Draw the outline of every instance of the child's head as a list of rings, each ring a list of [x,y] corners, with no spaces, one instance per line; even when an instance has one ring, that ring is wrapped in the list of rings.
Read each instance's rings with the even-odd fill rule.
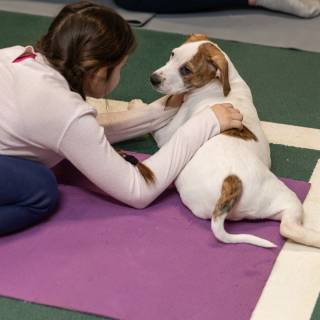
[[[47,33],[40,39],[36,45],[36,50],[43,54],[47,58],[48,62],[64,76],[68,82],[71,90],[77,92],[83,97],[87,95],[98,97],[102,97],[114,88],[119,80],[121,67],[125,62],[128,55],[134,50],[136,43],[132,30],[126,21],[114,11],[104,6],[86,1],[76,3],[65,6],[51,24]]]

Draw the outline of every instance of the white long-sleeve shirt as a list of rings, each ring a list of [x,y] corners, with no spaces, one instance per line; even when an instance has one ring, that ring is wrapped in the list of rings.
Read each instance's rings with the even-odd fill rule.
[[[38,161],[52,167],[66,157],[71,162],[90,180],[106,193],[131,206],[138,208],[144,207],[154,200],[175,178],[197,150],[206,140],[220,132],[219,122],[212,111],[208,108],[191,119],[172,136],[171,140],[156,153],[143,162],[155,173],[156,181],[154,185],[148,185],[135,167],[122,158],[113,148],[108,140],[108,128],[104,130],[98,123],[96,119],[96,111],[82,99],[80,95],[71,91],[65,78],[47,63],[42,55],[37,53],[35,59],[30,58],[13,64],[14,60],[26,51],[26,47],[16,46],[0,50],[0,154],[21,157]],[[116,141],[116,131],[124,130],[121,135],[122,139],[135,136],[135,126],[140,134],[154,130],[170,119],[174,112],[165,110],[164,98],[148,106],[150,110],[130,115],[125,123],[115,121],[109,129],[114,141]]]
[[[168,107],[164,107],[169,96],[165,96],[148,105],[143,103],[142,101],[135,103],[135,109],[128,109],[128,103],[126,103],[126,108],[122,107],[122,111],[108,110],[109,111],[98,112],[97,119],[99,124],[104,127],[107,138],[110,143],[118,142],[134,138],[150,132],[155,131],[166,125],[171,120],[178,110],[178,108]],[[100,99],[86,98],[89,104],[99,108],[101,102],[105,104],[108,101],[104,99]],[[133,102],[138,99],[135,99],[129,103]]]

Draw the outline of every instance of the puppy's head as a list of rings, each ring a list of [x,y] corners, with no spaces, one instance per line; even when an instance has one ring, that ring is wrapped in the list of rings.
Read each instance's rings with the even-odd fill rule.
[[[206,36],[201,34],[193,34],[187,38],[186,42],[179,47],[174,49],[171,53],[169,61],[165,65],[154,72],[150,78],[151,83],[155,90],[161,93],[168,94],[176,94],[186,92],[203,86],[216,79],[222,83],[223,91],[226,97],[230,91],[228,68],[228,61],[223,53],[214,43],[210,42]]]

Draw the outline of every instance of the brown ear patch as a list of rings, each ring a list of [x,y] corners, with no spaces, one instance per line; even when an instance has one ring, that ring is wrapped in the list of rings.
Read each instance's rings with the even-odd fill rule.
[[[205,85],[211,81],[218,78],[222,85],[223,92],[226,97],[229,94],[231,90],[229,79],[229,71],[228,62],[223,52],[213,44],[208,42],[200,45],[196,54],[189,61],[184,64],[181,68],[187,68],[190,72],[182,76],[187,88],[188,87],[199,88]],[[219,76],[216,75],[219,71]]]
[[[222,185],[220,198],[218,200],[212,215],[214,219],[215,218],[218,217],[223,214],[227,214],[234,206],[239,199],[240,199],[243,189],[242,181],[235,175],[228,175],[224,180]]]
[[[214,79],[215,79],[216,74],[216,70],[209,65],[205,54],[199,50],[198,51],[195,55],[194,55],[192,59],[185,64],[191,72],[191,73],[184,76],[183,75],[183,79],[187,86],[191,86],[195,88],[199,88],[205,85]]]
[[[221,50],[211,43],[205,43],[199,46],[199,52],[206,56],[207,61],[209,61],[214,67],[220,71],[220,75],[219,79],[222,83],[224,96],[226,96],[230,93],[231,89],[229,79],[229,69],[228,62],[225,56]]]
[[[187,39],[186,42],[192,42],[201,41],[208,40],[208,36],[204,34],[190,34]]]
[[[247,141],[250,140],[258,141],[258,139],[252,131],[250,130],[245,126],[242,126],[244,127],[240,130],[241,129],[230,129],[223,132],[222,133],[222,134],[238,138],[242,139]]]

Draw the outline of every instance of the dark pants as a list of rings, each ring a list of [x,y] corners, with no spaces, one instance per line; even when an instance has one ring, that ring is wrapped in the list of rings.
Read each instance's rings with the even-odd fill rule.
[[[40,163],[15,157],[0,155],[0,236],[10,234],[22,230],[39,223],[47,218],[53,211],[56,205],[58,197],[58,189],[56,179],[50,169]]]
[[[115,0],[115,3],[119,6],[124,8],[128,10],[149,12],[160,13],[177,13],[194,12],[207,11],[225,8],[231,7],[248,6],[248,0]]]

